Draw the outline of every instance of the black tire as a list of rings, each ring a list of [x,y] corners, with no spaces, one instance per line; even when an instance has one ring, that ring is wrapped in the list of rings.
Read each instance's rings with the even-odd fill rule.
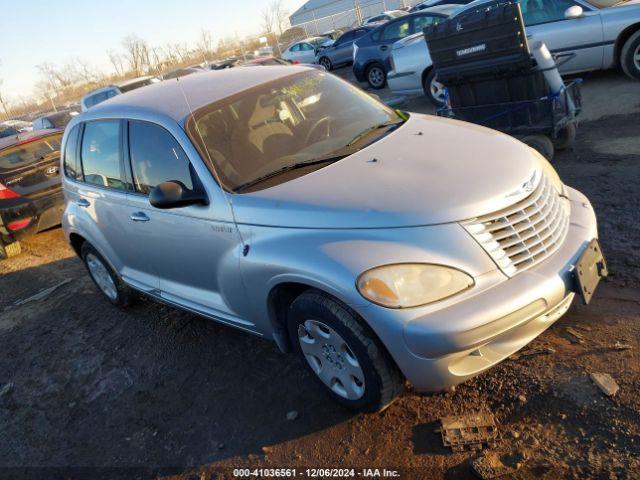
[[[554,154],[554,148],[553,144],[551,140],[548,136],[544,135],[531,135],[520,138],[520,140],[532,148],[536,150],[549,161],[552,161]]]
[[[435,78],[435,69],[432,68],[426,75],[423,75],[423,88],[425,95],[435,106],[439,108],[444,106],[444,99],[439,98],[434,95],[432,88],[432,83]]]
[[[134,291],[124,283],[108,262],[97,251],[90,243],[86,242],[81,246],[81,257],[92,280],[98,289],[108,301],[117,306],[123,308],[127,307],[135,300],[136,296]],[[100,262],[113,282],[115,289],[115,297],[111,297],[105,292],[96,279],[88,263],[88,258],[94,259]]]
[[[0,241],[0,260],[11,258],[16,256],[21,253],[21,244],[17,241],[9,244],[5,244]]]
[[[377,63],[375,63],[368,66],[365,73],[367,81],[370,87],[376,90],[382,89],[386,84],[386,72],[383,66]]]
[[[289,335],[292,346],[315,379],[335,401],[351,410],[359,412],[375,412],[385,408],[402,392],[404,385],[403,377],[376,336],[359,318],[355,313],[329,296],[315,290],[308,290],[296,298],[289,307],[287,318]],[[355,399],[349,399],[339,395],[326,385],[319,377],[306,359],[301,347],[301,342],[298,337],[299,327],[304,332],[304,322],[311,319],[321,322],[335,331],[343,339],[357,361],[364,376],[362,397]],[[322,368],[334,368],[331,360],[324,364],[324,358]]]
[[[324,70],[330,71],[334,68],[333,67],[331,60],[327,57],[324,57],[324,56],[319,59],[319,64],[323,66],[326,69]]]
[[[620,58],[620,64],[625,74],[631,78],[636,80],[640,80],[640,30],[632,35],[625,43],[621,51]]]
[[[558,137],[552,140],[554,149],[557,150],[563,150],[569,148],[573,143],[575,139],[577,130],[575,123],[569,123],[558,132]]]

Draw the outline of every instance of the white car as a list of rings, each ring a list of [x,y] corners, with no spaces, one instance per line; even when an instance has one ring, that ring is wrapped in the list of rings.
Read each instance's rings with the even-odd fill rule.
[[[640,0],[591,0],[591,4],[585,0],[522,0],[521,7],[529,41],[543,41],[554,55],[567,60],[559,62],[560,73],[565,74],[612,68],[619,65],[629,77],[640,80]],[[437,105],[441,105],[444,99],[443,86],[435,81],[428,49],[421,33],[398,41],[392,48],[392,71],[388,73],[387,80],[390,90],[399,95],[426,95]],[[455,12],[456,16],[464,11],[490,3],[484,0],[478,0]]]
[[[386,22],[399,17],[404,16],[408,14],[408,12],[401,10],[388,10],[390,11],[385,11],[377,15],[372,16],[365,19],[362,23],[362,25],[368,25]]]
[[[281,55],[283,59],[295,64],[310,63],[316,63],[316,53],[322,48],[332,44],[333,40],[327,37],[311,37],[304,40],[292,43]]]

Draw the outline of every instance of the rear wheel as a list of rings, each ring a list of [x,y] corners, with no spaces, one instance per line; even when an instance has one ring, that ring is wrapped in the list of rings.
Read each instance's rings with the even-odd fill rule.
[[[386,82],[386,73],[383,67],[379,64],[373,64],[368,67],[366,71],[366,76],[368,84],[375,90],[381,89],[385,86]]]
[[[133,290],[126,285],[106,261],[90,244],[85,242],[82,246],[81,251],[81,257],[94,283],[105,297],[113,304],[121,307],[125,307],[132,303],[135,297]]]
[[[637,31],[626,41],[621,51],[620,62],[622,68],[626,75],[635,80],[640,80],[640,31]]]
[[[552,140],[555,150],[563,150],[569,148],[573,143],[575,139],[576,135],[576,127],[575,123],[569,123],[558,132],[558,137]]]
[[[6,259],[14,257],[21,253],[21,245],[18,241],[8,244],[3,244],[0,240],[0,259]]]
[[[354,411],[371,412],[383,409],[391,403],[403,389],[403,378],[396,366],[388,357],[380,341],[361,321],[353,312],[325,294],[314,290],[310,290],[303,293],[292,302],[288,314],[288,328],[291,344],[315,378],[326,390],[335,401]]]
[[[441,83],[436,80],[435,75],[435,70],[431,69],[428,74],[423,76],[423,89],[425,94],[436,107],[443,107],[445,103],[445,86]]]
[[[554,147],[552,142],[550,138],[545,135],[530,135],[530,136],[521,137],[521,141],[537,151],[549,161],[553,160],[554,154]]]
[[[332,69],[332,65],[331,60],[327,57],[322,57],[319,59],[319,63],[325,70],[329,71]]]

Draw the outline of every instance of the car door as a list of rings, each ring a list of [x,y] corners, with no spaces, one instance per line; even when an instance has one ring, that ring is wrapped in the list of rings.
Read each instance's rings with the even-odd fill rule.
[[[300,43],[300,48],[298,60],[301,63],[315,63],[315,48],[310,43],[306,42]]]
[[[570,0],[522,0],[521,5],[529,42],[542,41],[550,51],[558,56],[559,70],[563,73],[569,73],[602,68],[604,52],[602,20],[599,11],[594,10]],[[580,6],[583,10],[583,15],[578,18],[566,19],[565,14],[566,10],[573,6]]]
[[[80,230],[87,235],[88,239],[99,252],[103,255],[126,282],[142,290],[148,291],[158,287],[157,278],[151,266],[141,261],[129,238],[130,229],[129,214],[130,209],[127,203],[127,184],[125,180],[122,145],[122,136],[123,122],[116,119],[87,121],[83,126],[81,142],[79,147],[81,171],[74,170],[73,176],[67,171],[67,179],[73,180],[65,183],[67,200],[75,203],[76,221]],[[68,162],[65,154],[65,169]]]
[[[349,62],[352,58],[353,46],[353,42],[355,38],[355,31],[349,31],[340,36],[332,47],[330,57],[333,64],[338,65]]]
[[[127,146],[129,174],[133,188],[129,195],[128,221],[129,225],[129,241],[138,247],[139,261],[152,266],[158,277],[160,296],[165,300],[213,317],[226,319],[244,328],[251,328],[252,324],[235,316],[226,302],[222,290],[226,288],[237,292],[242,290],[239,272],[223,284],[221,270],[232,271],[237,268],[241,249],[236,232],[228,223],[216,221],[221,211],[229,206],[219,204],[195,205],[165,210],[154,208],[149,202],[149,193],[158,184],[167,181],[179,181],[189,190],[201,184],[189,159],[177,140],[169,131],[154,123],[130,120],[128,124]]]

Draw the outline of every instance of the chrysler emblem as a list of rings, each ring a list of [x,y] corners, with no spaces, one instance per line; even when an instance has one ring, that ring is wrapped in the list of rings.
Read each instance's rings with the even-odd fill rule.
[[[536,174],[535,170],[532,176],[527,182],[523,183],[522,188],[523,191],[528,193],[533,191],[535,184]]]
[[[59,167],[55,166],[51,166],[53,167],[48,167],[44,172],[46,176],[51,176],[57,174],[59,171]]]

